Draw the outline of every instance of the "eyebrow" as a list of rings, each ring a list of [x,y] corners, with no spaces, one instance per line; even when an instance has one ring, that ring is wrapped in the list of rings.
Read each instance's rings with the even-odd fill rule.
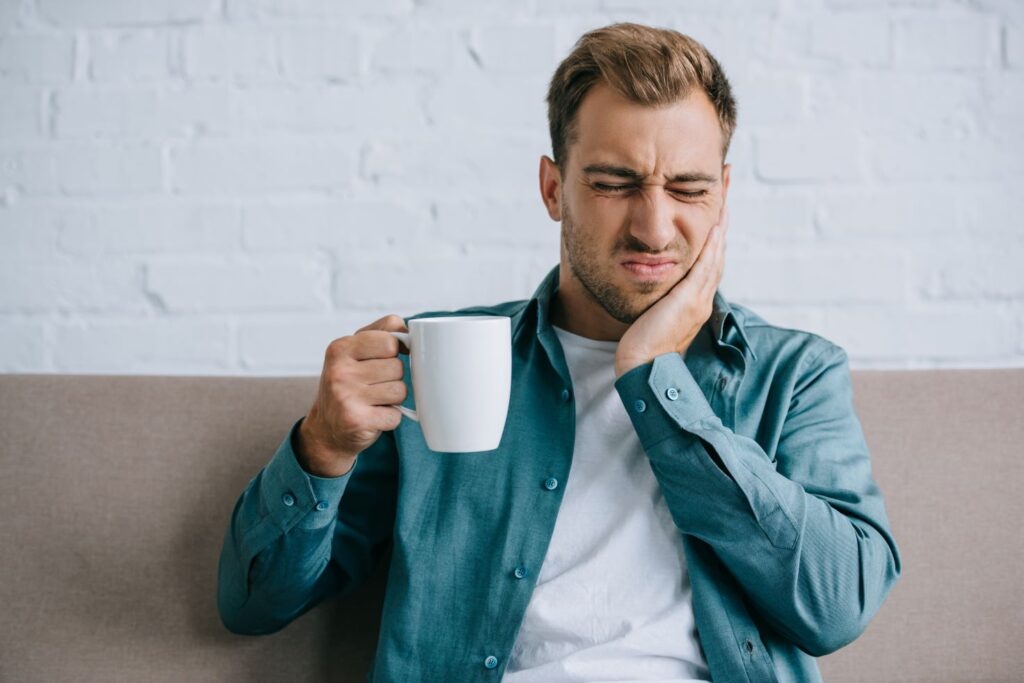
[[[610,175],[639,182],[644,180],[646,176],[635,170],[627,167],[607,164],[590,164],[583,169],[583,173],[587,175],[596,174]],[[687,172],[677,174],[667,179],[671,182],[708,182],[713,183],[718,181],[717,177],[702,172]]]

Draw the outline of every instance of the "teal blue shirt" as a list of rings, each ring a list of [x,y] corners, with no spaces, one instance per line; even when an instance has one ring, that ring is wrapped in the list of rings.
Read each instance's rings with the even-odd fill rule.
[[[900,560],[853,402],[847,355],[841,347],[813,333],[774,326],[715,292],[713,313],[684,355],[669,352],[623,374],[614,382],[682,537],[699,640],[714,681],[763,683],[820,681],[815,658],[850,643],[862,632],[900,575]],[[218,601],[222,621],[233,632],[256,634],[275,632],[325,598],[355,590],[392,549],[379,639],[371,681],[500,681],[550,541],[573,456],[575,417],[573,389],[563,352],[548,316],[559,275],[555,266],[530,300],[416,315],[489,314],[510,316],[513,335],[513,386],[506,427],[498,450],[466,454],[435,453],[426,447],[419,423],[405,420],[360,454],[350,473],[331,480],[310,475],[299,466],[291,443],[299,419],[266,466],[250,483],[235,507],[219,561]],[[405,405],[415,408],[411,390]]]

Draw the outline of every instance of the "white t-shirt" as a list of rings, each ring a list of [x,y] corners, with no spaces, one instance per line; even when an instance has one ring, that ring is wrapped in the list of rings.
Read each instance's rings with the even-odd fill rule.
[[[615,387],[614,358],[618,342],[591,340],[554,327],[566,356],[576,400],[576,427],[573,460],[552,537],[503,679],[507,683],[553,683],[573,681],[658,681],[669,683],[711,680],[695,629],[690,588],[680,534],[673,522],[662,493]]]

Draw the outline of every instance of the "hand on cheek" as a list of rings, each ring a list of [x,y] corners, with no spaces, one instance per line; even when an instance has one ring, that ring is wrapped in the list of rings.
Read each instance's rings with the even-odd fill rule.
[[[665,353],[685,351],[712,313],[714,296],[723,274],[726,237],[728,229],[728,207],[723,204],[719,221],[711,230],[697,260],[683,279],[632,324],[620,340],[616,355],[615,368],[616,377]]]

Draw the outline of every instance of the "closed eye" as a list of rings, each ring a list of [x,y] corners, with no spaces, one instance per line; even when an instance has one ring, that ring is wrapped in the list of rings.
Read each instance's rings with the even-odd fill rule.
[[[622,185],[614,185],[602,183],[593,183],[593,187],[598,191],[610,193],[620,193],[624,191],[636,189],[636,186],[628,184]],[[670,189],[669,192],[678,196],[690,198],[699,198],[705,196],[708,191],[704,190],[691,191],[675,190]]]
[[[599,183],[593,183],[593,187],[598,190],[604,192],[617,192],[630,189],[635,189],[636,186],[632,185],[614,185]]]

